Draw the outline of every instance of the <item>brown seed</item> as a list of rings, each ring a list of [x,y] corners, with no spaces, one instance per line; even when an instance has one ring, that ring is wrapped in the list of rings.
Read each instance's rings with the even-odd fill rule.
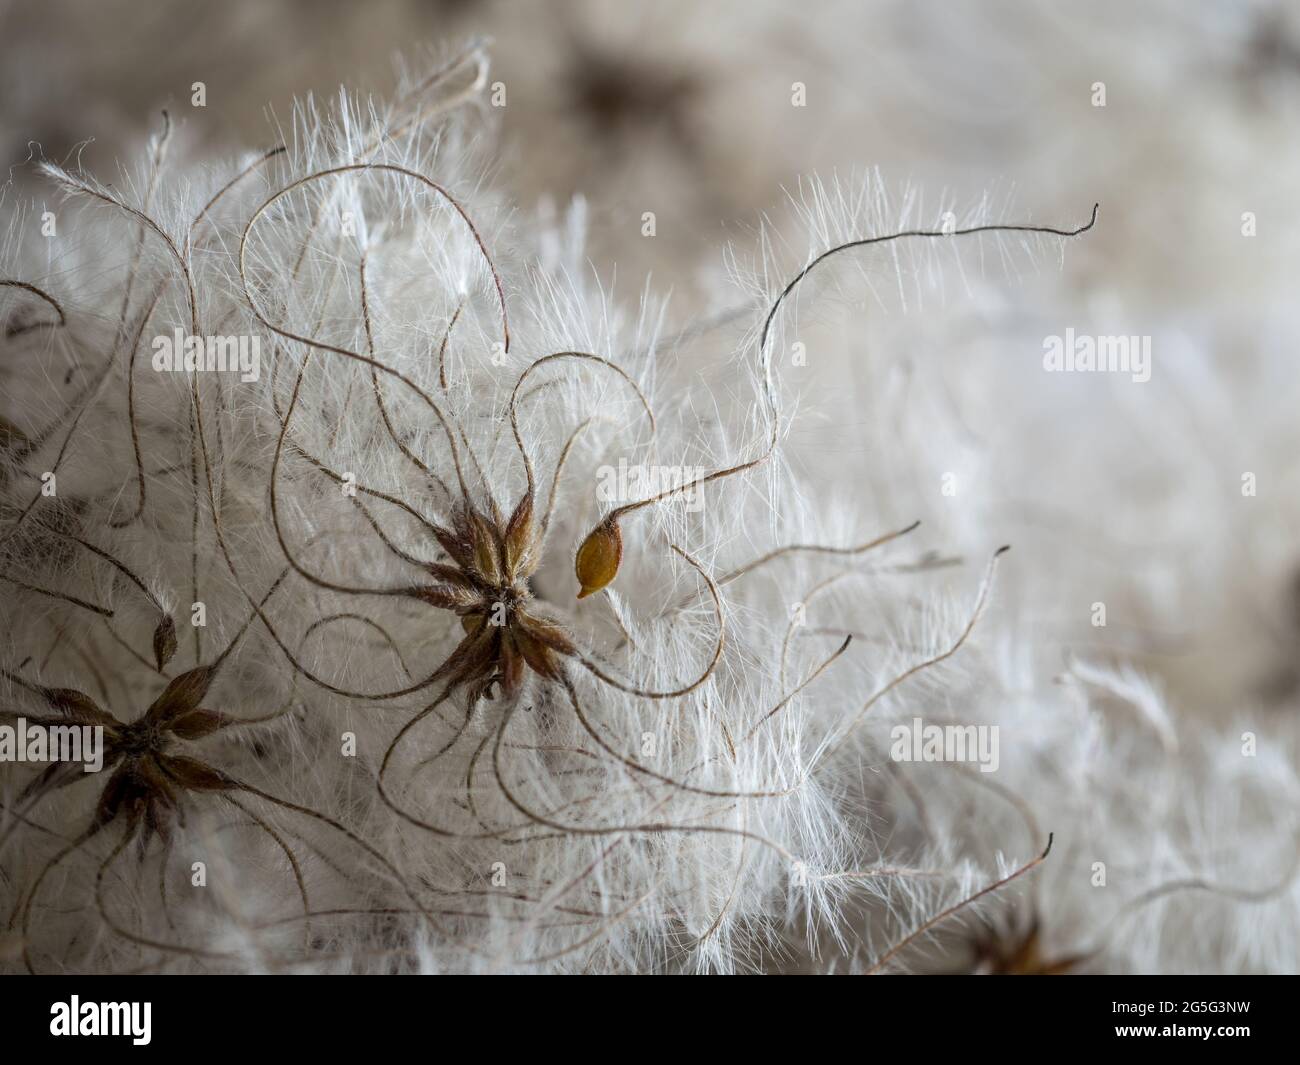
[[[159,623],[153,635],[153,648],[158,671],[161,672],[177,650],[178,643],[174,621],[170,614],[165,614]]]
[[[581,599],[601,590],[615,579],[621,562],[623,548],[620,528],[615,520],[607,520],[596,527],[587,537],[577,551],[575,562],[575,572],[581,586],[577,597]]]

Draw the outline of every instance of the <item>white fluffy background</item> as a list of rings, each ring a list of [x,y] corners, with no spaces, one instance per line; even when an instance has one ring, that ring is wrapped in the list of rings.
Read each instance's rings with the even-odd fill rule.
[[[862,970],[933,916],[1055,844],[1046,862],[890,959],[891,970],[977,968],[976,941],[1017,942],[1036,924],[1041,957],[1093,971],[1295,971],[1300,928],[1297,840],[1296,384],[1290,275],[1300,235],[1287,204],[1300,168],[1290,136],[1300,107],[1300,30],[1281,4],[945,5],[681,5],[566,4],[556,19],[511,3],[447,5],[434,16],[396,2],[355,14],[316,5],[238,6],[199,33],[179,10],[140,28],[109,5],[7,9],[2,120],[7,155],[78,163],[182,242],[192,217],[262,147],[284,137],[291,149],[225,198],[191,257],[203,320],[255,330],[238,278],[238,238],[256,205],[296,176],[355,160],[394,113],[331,99],[339,81],[393,98],[387,54],[402,46],[416,82],[438,63],[409,45],[492,34],[490,74],[508,87],[506,109],[471,100],[384,144],[375,158],[424,172],[463,199],[505,277],[513,335],[507,368],[488,359],[499,330],[489,280],[458,219],[409,182],[372,176],[314,185],[250,236],[249,266],[262,313],[293,331],[364,351],[355,265],[364,241],[381,358],[433,388],[436,346],[463,292],[448,398],[507,507],[523,483],[503,411],[516,375],[536,356],[571,348],[608,355],[644,388],[661,422],[651,443],[628,390],[609,372],[560,373],[524,418],[545,481],[567,434],[594,412],[610,417],[581,439],[536,586],[586,644],[649,687],[681,684],[707,662],[716,625],[706,602],[659,621],[700,580],[667,546],[677,542],[715,577],[784,542],[853,544],[922,519],[919,531],[857,561],[803,555],[724,587],[728,647],[710,683],[678,702],[644,702],[583,681],[590,715],[628,758],[656,736],[655,770],[719,792],[801,785],[783,799],[722,799],[687,793],[600,757],[561,694],[531,687],[510,726],[508,767],[523,797],[601,835],[521,829],[489,766],[499,700],[438,763],[417,767],[453,732],[455,708],[416,727],[389,773],[409,810],[472,838],[440,839],[391,815],[372,781],[389,740],[428,701],[333,697],[294,673],[261,623],[251,628],[209,702],[238,717],[291,712],[195,746],[213,765],[344,823],[390,858],[391,868],[317,820],[247,799],[298,856],[314,913],[308,931],[284,849],[217,799],[200,795],[169,854],[124,852],[95,887],[120,825],[46,875],[24,939],[15,914],[46,861],[88,822],[98,785],[82,782],[1,829],[0,893],[7,967],[46,970],[687,971]],[[156,620],[138,591],[86,554],[9,530],[84,407],[58,479],[90,537],[141,573],[181,623],[175,671],[193,664],[188,382],[135,375],[149,496],[142,521],[115,530],[138,492],[118,323],[138,231],[114,206],[71,198],[28,163],[5,193],[1,276],[41,285],[68,309],[69,325],[3,338],[2,415],[40,445],[7,452],[2,476],[5,574],[114,607],[117,632],[141,650]],[[383,430],[364,368],[287,343],[257,386],[203,382],[223,524],[241,582],[259,597],[284,565],[269,512],[269,471],[294,376],[305,366],[293,438],[326,465],[427,507],[437,503]],[[627,559],[611,596],[573,603],[572,551],[597,516],[591,472],[619,456],[704,466],[760,451],[765,430],[753,346],[763,307],[810,256],[842,241],[942,219],[1080,225],[1098,200],[1099,225],[1078,240],[990,238],[849,252],[812,277],[780,318],[774,348],[784,437],[773,463],[713,490],[699,515],[672,503],[626,520]],[[321,592],[292,577],[266,615],[308,668],[356,690],[387,690],[427,674],[455,642],[433,609]],[[4,586],[4,667],[82,689],[130,720],[162,683],[82,610]],[[410,577],[327,480],[294,455],[280,469],[279,512],[313,571],[364,586]],[[1001,726],[1000,771],[889,763],[889,726],[917,717]],[[1043,373],[1042,339],[1065,331],[1152,336],[1152,380]],[[882,683],[950,642],[966,622],[989,554],[1012,543],[971,643],[873,708],[824,762],[817,755]],[[249,611],[205,519],[199,534],[205,653],[223,646]],[[607,119],[584,110],[577,84],[608,67],[683,102]],[[791,641],[789,676],[803,678],[852,632],[852,647],[749,744],[727,744],[784,695],[780,659],[792,607],[804,600],[809,625]],[[173,264],[154,237],[143,241],[131,312],[169,281],[147,337],[186,321]],[[450,473],[437,425],[394,384],[394,418],[414,449]],[[324,194],[360,224],[321,240],[290,285],[306,220]],[[178,125],[154,190],[143,134],[166,104]],[[749,831],[780,848],[733,835],[612,830],[654,822]],[[430,545],[390,508],[381,518],[401,547],[425,558]],[[5,288],[0,303],[7,325],[41,315],[40,301]],[[8,812],[30,769],[0,766]],[[365,613],[389,635],[356,621],[311,625],[337,612]],[[312,88],[332,96],[293,113],[286,100]],[[208,80],[209,108],[189,109],[188,84]],[[209,888],[190,888],[191,861],[209,863]],[[39,236],[44,209],[58,211],[59,239]],[[636,638],[622,651],[609,597]],[[358,758],[338,756],[342,731],[358,734]],[[791,82],[807,83],[808,108],[790,107]],[[656,212],[658,236],[639,235],[645,210]],[[37,710],[10,687],[5,706]]]

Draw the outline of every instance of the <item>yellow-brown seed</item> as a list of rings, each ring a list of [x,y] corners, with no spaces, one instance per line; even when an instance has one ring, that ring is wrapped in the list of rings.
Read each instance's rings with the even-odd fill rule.
[[[621,561],[623,548],[620,528],[615,520],[607,520],[594,528],[578,549],[575,560],[575,572],[581,587],[577,597],[581,599],[601,590],[615,580]]]

